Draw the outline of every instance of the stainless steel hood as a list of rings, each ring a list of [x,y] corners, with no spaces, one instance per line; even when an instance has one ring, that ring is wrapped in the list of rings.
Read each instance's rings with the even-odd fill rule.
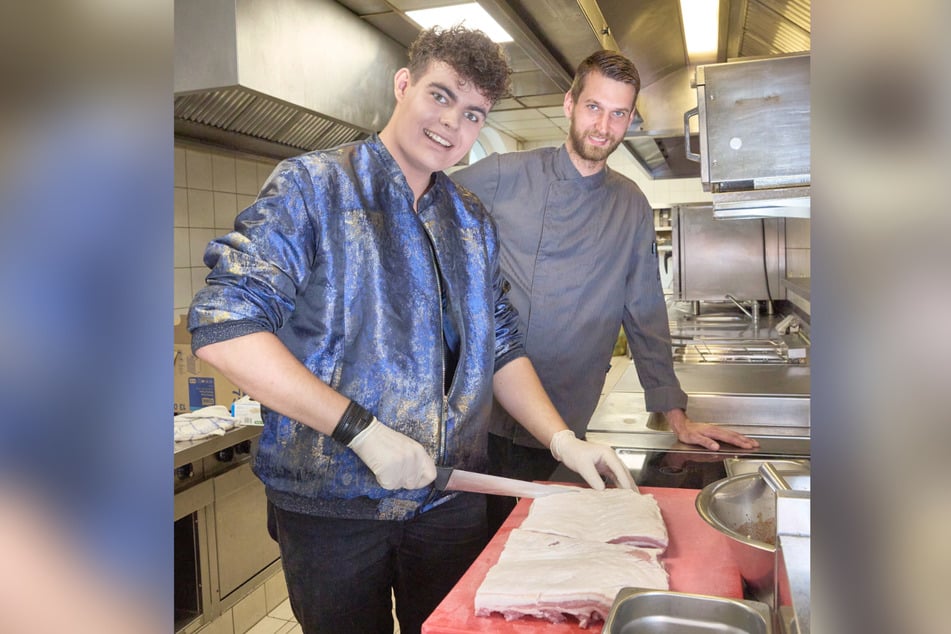
[[[699,164],[685,159],[684,112],[697,106],[697,98],[693,83],[695,67],[689,64],[686,54],[678,0],[546,0],[542,2],[523,1],[508,3],[534,7],[531,14],[543,38],[564,31],[565,15],[573,9],[587,22],[589,32],[595,34],[595,42],[585,45],[566,37],[549,40],[560,56],[570,62],[572,71],[578,62],[599,46],[619,50],[635,62],[642,80],[642,87],[637,106],[639,118],[628,132],[625,144],[644,169],[655,178],[677,178],[700,177]],[[720,37],[717,61],[767,56],[810,50],[810,0],[720,0]],[[700,148],[695,124],[691,136],[691,149],[695,152]]]
[[[404,14],[407,10],[452,4],[455,0],[175,0],[175,133],[212,139],[262,153],[285,156],[362,137],[382,127],[392,108],[392,74],[405,63],[405,50],[419,30]],[[568,126],[562,110],[563,97],[578,62],[598,48],[614,48],[634,59],[643,81],[636,120],[624,144],[653,179],[699,177],[699,164],[685,159],[683,113],[698,105],[683,41],[678,0],[478,0],[516,39],[505,46],[514,70],[511,95],[493,108],[488,124],[525,144],[564,139]],[[810,50],[810,0],[721,0],[721,38],[718,62]]]
[[[392,79],[395,71],[406,64],[406,49],[332,0],[283,0],[278,3],[266,0],[175,0],[175,134],[209,140],[232,148],[277,157],[284,157],[360,139],[384,127],[393,106]]]
[[[562,110],[563,97],[578,63],[600,47],[619,50],[634,60],[643,82],[638,104],[639,118],[629,131],[624,144],[649,174],[655,179],[699,177],[699,164],[686,160],[683,127],[684,112],[697,106],[696,93],[691,84],[695,69],[688,64],[682,33],[679,0],[479,0],[480,4],[513,35],[515,42],[505,45],[514,69],[512,95],[493,108],[488,124],[525,144],[565,139],[568,125]],[[720,0],[721,36],[717,62],[810,50],[810,0]],[[406,27],[405,10],[449,4],[459,0],[338,0],[358,16],[406,46],[417,30]]]

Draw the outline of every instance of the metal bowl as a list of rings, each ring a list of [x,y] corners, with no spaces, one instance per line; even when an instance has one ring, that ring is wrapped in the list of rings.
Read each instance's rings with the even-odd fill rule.
[[[729,544],[740,573],[754,599],[772,605],[775,574],[774,575],[776,547],[776,495],[758,473],[747,473],[722,479],[707,486],[701,491],[696,500],[697,511],[705,521],[730,539]],[[811,480],[810,476],[780,470],[792,489],[809,490]]]

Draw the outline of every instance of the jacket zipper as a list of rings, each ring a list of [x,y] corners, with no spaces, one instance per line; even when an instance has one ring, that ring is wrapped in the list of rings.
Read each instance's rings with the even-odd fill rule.
[[[439,329],[442,346],[442,360],[440,390],[442,394],[442,410],[439,425],[437,431],[438,435],[437,442],[437,454],[434,461],[438,465],[444,460],[446,453],[446,421],[448,417],[448,391],[445,386],[447,360],[444,327],[444,318],[442,300],[443,294],[440,269],[435,253],[435,242],[425,222],[420,221],[429,242],[430,254],[436,276],[437,290],[439,294]],[[440,493],[434,486],[419,508],[424,509],[430,505]]]
[[[435,242],[424,221],[422,225],[429,241],[430,254],[436,276],[436,281],[439,300],[439,324],[440,340],[442,344],[442,355],[440,390],[442,394],[442,410],[438,430],[436,463],[438,464],[446,457],[446,423],[448,416],[448,393],[451,389],[451,385],[446,390],[446,368],[448,361],[446,357],[446,348],[444,328],[443,294],[441,273],[435,253]]]

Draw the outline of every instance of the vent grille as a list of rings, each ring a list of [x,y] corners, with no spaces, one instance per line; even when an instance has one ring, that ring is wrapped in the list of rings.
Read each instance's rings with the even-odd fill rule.
[[[174,115],[177,120],[208,126],[223,131],[282,145],[302,151],[325,149],[349,142],[361,140],[369,136],[367,131],[276,99],[239,87],[221,89],[175,96]]]

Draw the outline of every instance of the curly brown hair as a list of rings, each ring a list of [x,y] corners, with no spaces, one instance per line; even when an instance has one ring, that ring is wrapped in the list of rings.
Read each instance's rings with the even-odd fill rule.
[[[508,93],[511,73],[507,58],[501,46],[491,41],[482,31],[467,28],[458,25],[444,29],[436,27],[422,31],[409,48],[409,70],[414,82],[427,70],[431,62],[440,61],[451,66],[463,82],[471,82],[479,92],[493,105]]]
[[[635,90],[634,95],[635,102],[640,89],[640,81],[639,74],[633,62],[622,54],[608,50],[598,50],[581,62],[575,74],[571,89],[572,100],[576,103],[584,87],[587,76],[592,72],[597,72],[609,79],[633,86]]]

